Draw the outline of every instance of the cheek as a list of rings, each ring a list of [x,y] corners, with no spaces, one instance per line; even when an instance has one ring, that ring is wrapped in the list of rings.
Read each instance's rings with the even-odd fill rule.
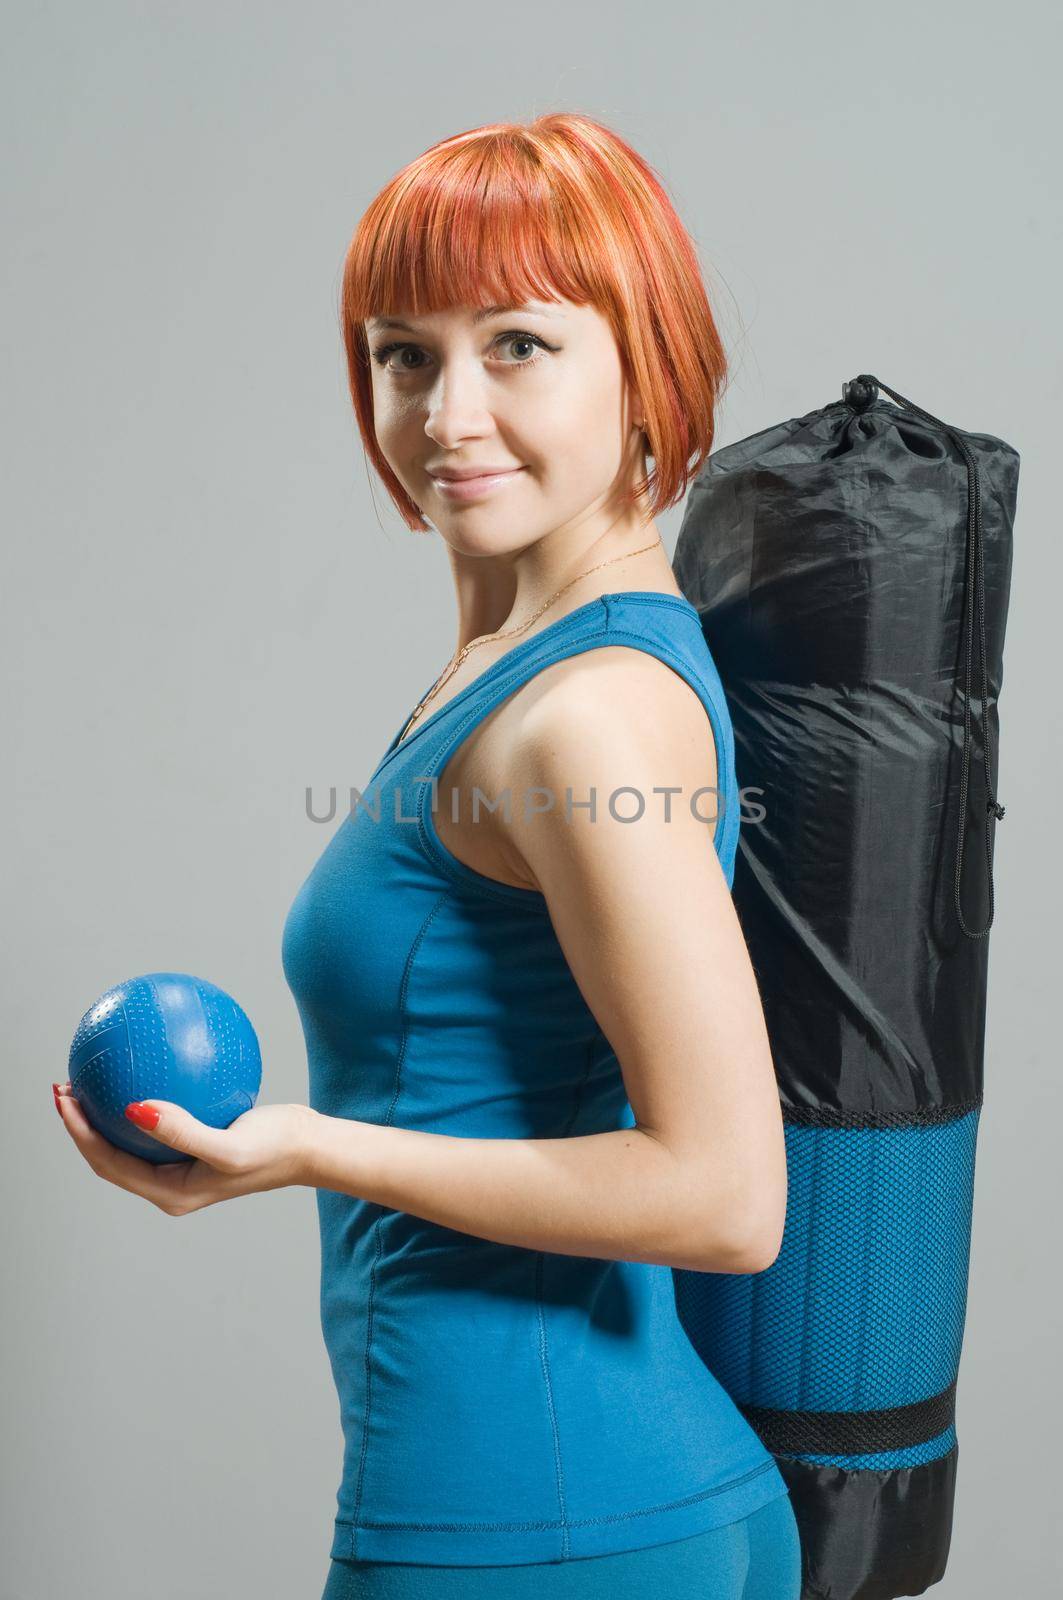
[[[423,451],[425,435],[423,415],[419,417],[414,407],[390,396],[374,402],[374,430],[377,443],[394,470],[401,473],[409,460],[415,459],[419,449]]]
[[[587,457],[587,433],[594,428],[593,396],[589,394],[586,383],[567,379],[560,381],[552,374],[552,381],[531,394],[533,380],[528,379],[523,390],[514,394],[504,412],[495,413],[499,428],[508,433],[512,454],[527,464],[545,487],[558,487],[579,476]],[[514,382],[513,389],[518,392],[521,386]]]
[[[620,466],[623,453],[623,441],[618,397],[602,385],[601,392],[588,393],[586,387],[570,405],[558,404],[551,412],[548,428],[549,445],[541,451],[546,482],[575,491],[579,495],[586,493],[597,494],[610,482]]]
[[[374,404],[374,416],[379,432],[387,432],[392,435],[402,426],[404,414],[408,417],[409,405],[395,389],[379,385],[374,388],[373,400]]]
[[[615,464],[623,447],[621,410],[622,396],[619,372],[608,365],[587,363],[586,370],[573,370],[565,382],[558,385],[551,399],[548,424],[553,440],[563,442],[563,455],[584,461]]]

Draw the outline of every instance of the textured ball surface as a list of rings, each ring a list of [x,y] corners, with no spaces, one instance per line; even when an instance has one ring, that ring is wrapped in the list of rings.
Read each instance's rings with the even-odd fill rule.
[[[231,996],[206,980],[185,974],[163,972],[133,978],[108,989],[82,1017],[72,1041],[67,1072],[72,1091],[93,1127],[118,1148],[157,1164],[191,1159],[153,1139],[125,1117],[125,1106],[133,1101],[156,1098],[176,1103],[212,1128],[224,1128],[254,1105],[261,1085],[261,1059],[257,1036],[246,1014]]]

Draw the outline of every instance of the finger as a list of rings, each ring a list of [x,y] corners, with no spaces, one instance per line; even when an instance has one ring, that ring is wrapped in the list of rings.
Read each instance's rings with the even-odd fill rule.
[[[191,1163],[177,1163],[159,1166],[122,1150],[98,1132],[89,1121],[75,1095],[69,1093],[59,1095],[60,1113],[69,1134],[96,1175],[165,1209],[181,1197]]]

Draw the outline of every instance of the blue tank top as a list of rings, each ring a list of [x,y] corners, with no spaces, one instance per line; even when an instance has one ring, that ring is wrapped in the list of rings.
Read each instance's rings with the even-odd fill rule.
[[[454,1565],[511,1565],[592,1557],[683,1539],[748,1515],[788,1490],[772,1456],[696,1352],[679,1322],[671,1266],[564,1255],[499,1244],[338,1192],[318,1189],[322,1329],[339,1398],[345,1447],[331,1555],[351,1559]],[[597,597],[514,646],[399,741],[405,721],[299,890],[285,923],[281,958],[307,1040],[310,1104],[323,1114],[470,1138],[561,1138],[635,1126],[618,1062],[574,980],[539,891],[504,884],[459,862],[435,832],[438,773],[486,715],[547,665],[592,648],[624,645],[650,652],[680,674],[700,696],[716,737],[719,794],[700,800],[729,885],[732,881],[740,815],[732,730],[724,693],[694,606],[679,597],[631,590]]]

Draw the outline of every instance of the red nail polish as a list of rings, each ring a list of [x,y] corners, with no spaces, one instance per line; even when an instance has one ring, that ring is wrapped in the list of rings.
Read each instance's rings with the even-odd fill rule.
[[[144,1129],[151,1130],[157,1126],[161,1114],[157,1108],[150,1107],[138,1102],[132,1102],[125,1109],[125,1115],[137,1125]]]
[[[59,1103],[59,1083],[53,1083],[53,1096],[57,1112],[62,1120],[62,1112]]]

